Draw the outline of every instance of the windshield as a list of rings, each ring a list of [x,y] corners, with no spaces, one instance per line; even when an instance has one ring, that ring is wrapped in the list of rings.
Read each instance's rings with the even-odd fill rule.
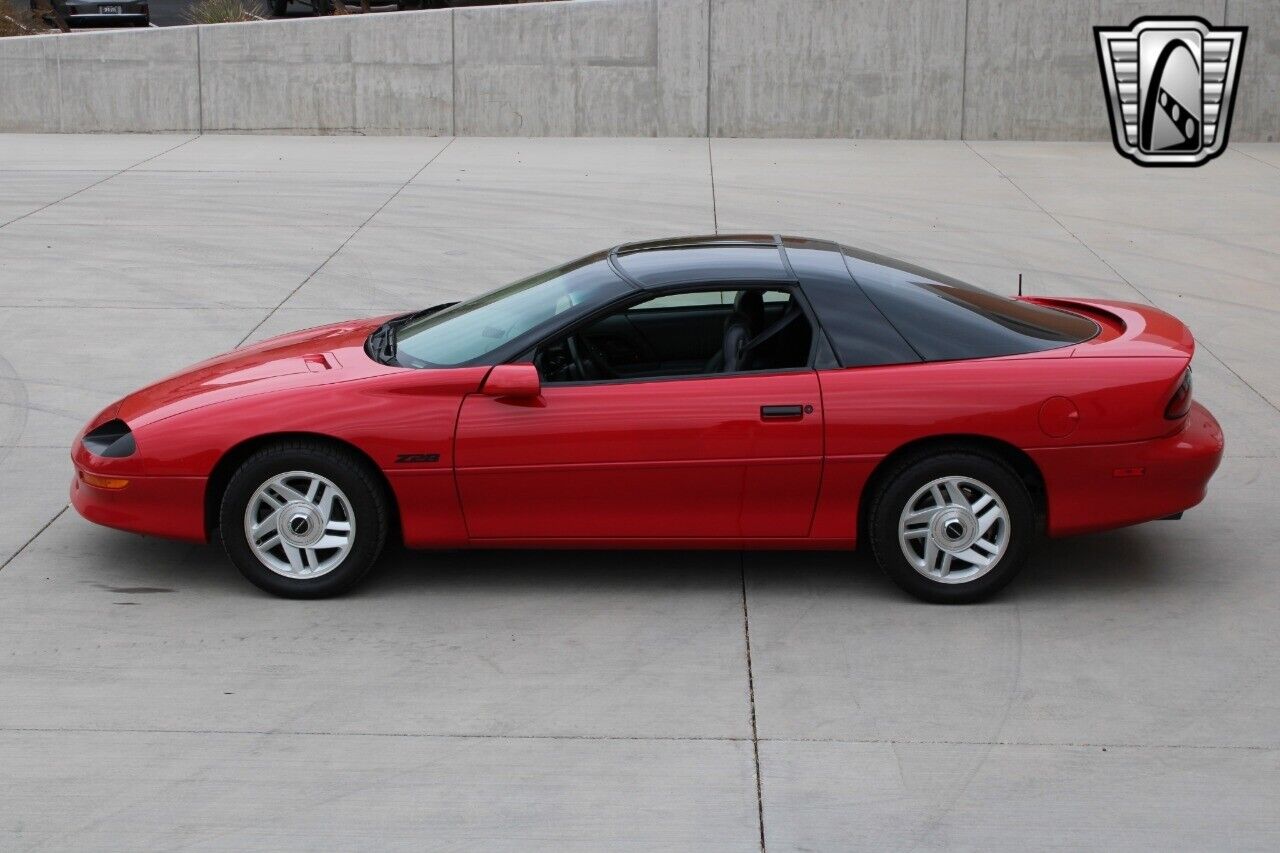
[[[456,366],[477,361],[531,331],[557,319],[566,319],[631,290],[608,265],[606,253],[597,253],[564,266],[546,271],[436,313],[407,322],[396,330],[396,360],[409,367]]]

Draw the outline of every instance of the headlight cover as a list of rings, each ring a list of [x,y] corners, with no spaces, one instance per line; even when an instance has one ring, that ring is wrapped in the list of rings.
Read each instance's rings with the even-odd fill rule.
[[[86,434],[81,442],[92,453],[99,456],[111,458],[128,457],[136,452],[136,444],[132,433],[128,425],[120,419],[112,419],[100,425]]]

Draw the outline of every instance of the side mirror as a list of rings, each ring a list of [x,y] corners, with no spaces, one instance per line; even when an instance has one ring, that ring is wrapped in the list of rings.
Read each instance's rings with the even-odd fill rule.
[[[483,384],[481,391],[485,395],[495,397],[506,397],[522,399],[531,399],[539,397],[541,393],[541,383],[537,369],[533,364],[520,363],[518,364],[504,364],[493,367]]]

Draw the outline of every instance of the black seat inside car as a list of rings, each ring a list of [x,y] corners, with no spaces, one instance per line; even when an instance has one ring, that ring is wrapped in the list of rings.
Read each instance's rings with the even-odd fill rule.
[[[734,289],[731,301],[721,301],[724,290],[672,300],[669,293],[629,306],[578,331],[572,341],[564,337],[541,347],[533,359],[545,381],[556,382],[714,375],[738,372],[798,368],[808,363],[813,333],[796,299],[778,291],[762,288]]]
[[[725,320],[722,349],[707,362],[705,372],[732,372],[746,369],[750,354],[745,351],[745,346],[763,330],[765,323],[765,306],[762,292],[758,290],[743,290],[736,295],[732,313]]]

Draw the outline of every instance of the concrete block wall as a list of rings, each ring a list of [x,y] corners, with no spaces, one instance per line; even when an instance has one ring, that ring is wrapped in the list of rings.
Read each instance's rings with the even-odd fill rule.
[[[0,131],[57,132],[60,128],[59,116],[60,104],[58,78],[57,42],[51,37],[32,37],[0,39]]]
[[[1124,24],[1143,14],[1198,14],[1213,22],[1251,26],[1232,134],[1234,140],[1280,140],[1280,0],[597,0],[210,26],[0,39],[0,131],[82,132],[155,131],[574,136],[732,136],[1100,140],[1110,134],[1091,31],[1094,24]]]
[[[463,135],[636,136],[700,136],[706,134],[707,54],[707,0],[614,0],[610,2],[535,4],[501,7],[462,8],[455,11],[455,81],[456,133]]]
[[[964,0],[715,0],[711,4],[710,66],[711,130],[714,136],[799,137],[960,138],[964,59]]]
[[[1090,140],[1109,138],[1110,132],[1094,43],[1093,25],[1127,25],[1140,15],[1199,15],[1215,25],[1240,23],[1236,18],[1225,19],[1229,7],[1239,7],[1241,0],[1017,0],[968,0],[963,137],[974,139]],[[1232,138],[1238,138],[1243,102],[1238,98]],[[1280,111],[1274,103],[1271,108],[1271,123],[1280,122]],[[1251,31],[1245,54],[1257,48]],[[1241,84],[1253,85],[1246,75]]]
[[[1275,0],[1226,0],[1226,17],[1229,24],[1249,26],[1235,116],[1232,123],[1231,139],[1242,141],[1280,141],[1280,3]]]
[[[42,36],[0,39],[0,130],[38,132],[142,132],[197,131],[201,128],[196,28],[117,30],[82,36]]]
[[[450,12],[336,17],[193,28],[199,33],[200,105],[205,132],[375,133],[449,135],[453,130],[452,22]]]

